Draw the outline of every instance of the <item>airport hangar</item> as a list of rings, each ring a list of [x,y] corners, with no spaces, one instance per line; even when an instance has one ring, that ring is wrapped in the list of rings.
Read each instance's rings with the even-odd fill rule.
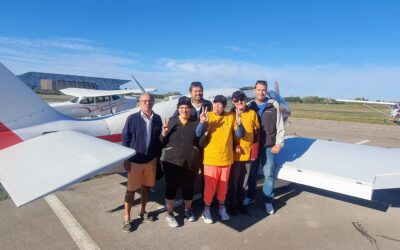
[[[16,76],[25,83],[35,91],[38,92],[46,92],[51,93],[57,92],[61,89],[68,88],[85,88],[89,89],[110,90],[115,90],[120,89],[120,86],[130,81],[130,80],[115,79],[107,78],[94,77],[71,75],[36,72],[28,72],[21,75]]]

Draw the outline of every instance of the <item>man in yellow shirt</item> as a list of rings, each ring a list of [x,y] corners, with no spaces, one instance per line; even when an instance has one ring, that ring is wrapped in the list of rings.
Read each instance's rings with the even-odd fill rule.
[[[244,92],[239,90],[234,92],[232,95],[232,100],[234,107],[232,108],[232,112],[238,111],[241,115],[241,122],[245,132],[244,136],[241,138],[234,137],[234,162],[231,168],[230,173],[228,189],[228,206],[227,206],[229,214],[236,215],[238,210],[243,214],[247,213],[247,208],[243,205],[244,193],[244,183],[247,183],[251,165],[251,152],[255,139],[258,135],[260,127],[257,115],[255,111],[246,106],[246,96]]]
[[[242,137],[244,134],[243,126],[241,124],[240,113],[238,112],[235,114],[231,112],[228,113],[224,111],[227,101],[225,97],[221,95],[216,95],[213,101],[213,111],[209,112],[205,111],[200,114],[200,122],[195,133],[199,138],[203,133],[207,134],[207,144],[204,148],[204,177],[205,181],[204,198],[205,207],[202,217],[205,223],[209,224],[213,223],[210,208],[214,195],[217,194],[217,199],[219,203],[219,214],[222,220],[229,220],[230,218],[226,211],[225,205],[225,200],[231,164],[233,163],[233,133],[238,137]]]

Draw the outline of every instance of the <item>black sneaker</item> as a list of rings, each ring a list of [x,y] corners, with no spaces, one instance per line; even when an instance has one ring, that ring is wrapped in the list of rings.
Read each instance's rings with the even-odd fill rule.
[[[125,232],[131,232],[133,231],[133,227],[131,223],[132,222],[127,221],[129,222],[124,221],[123,224],[122,230]]]
[[[139,212],[138,217],[139,218],[140,218],[145,222],[154,222],[155,220],[155,218],[147,213],[147,212],[140,214]]]

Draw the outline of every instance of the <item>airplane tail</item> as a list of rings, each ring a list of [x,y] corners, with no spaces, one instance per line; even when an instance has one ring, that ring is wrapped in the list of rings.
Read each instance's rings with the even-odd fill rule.
[[[62,119],[66,118],[52,108],[37,95],[24,83],[2,64],[0,62],[0,105],[1,109],[0,116],[0,141],[4,141],[13,133],[12,130],[14,130],[25,127]]]

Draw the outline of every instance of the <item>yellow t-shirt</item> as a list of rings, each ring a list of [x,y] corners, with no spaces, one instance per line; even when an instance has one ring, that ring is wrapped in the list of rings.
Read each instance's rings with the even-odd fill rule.
[[[207,165],[218,166],[230,166],[233,162],[233,132],[236,126],[234,125],[235,121],[235,117],[233,113],[225,113],[221,116],[216,115],[214,112],[208,112],[208,120],[209,142],[204,149],[204,157],[203,164]]]
[[[250,159],[250,153],[254,140],[254,131],[260,128],[260,124],[258,120],[257,114],[254,110],[248,109],[248,110],[242,113],[241,116],[242,126],[244,127],[245,133],[244,137],[240,138],[234,137],[235,143],[235,145],[239,145],[241,146],[243,150],[240,154],[235,151],[234,152],[234,161],[249,161]]]

